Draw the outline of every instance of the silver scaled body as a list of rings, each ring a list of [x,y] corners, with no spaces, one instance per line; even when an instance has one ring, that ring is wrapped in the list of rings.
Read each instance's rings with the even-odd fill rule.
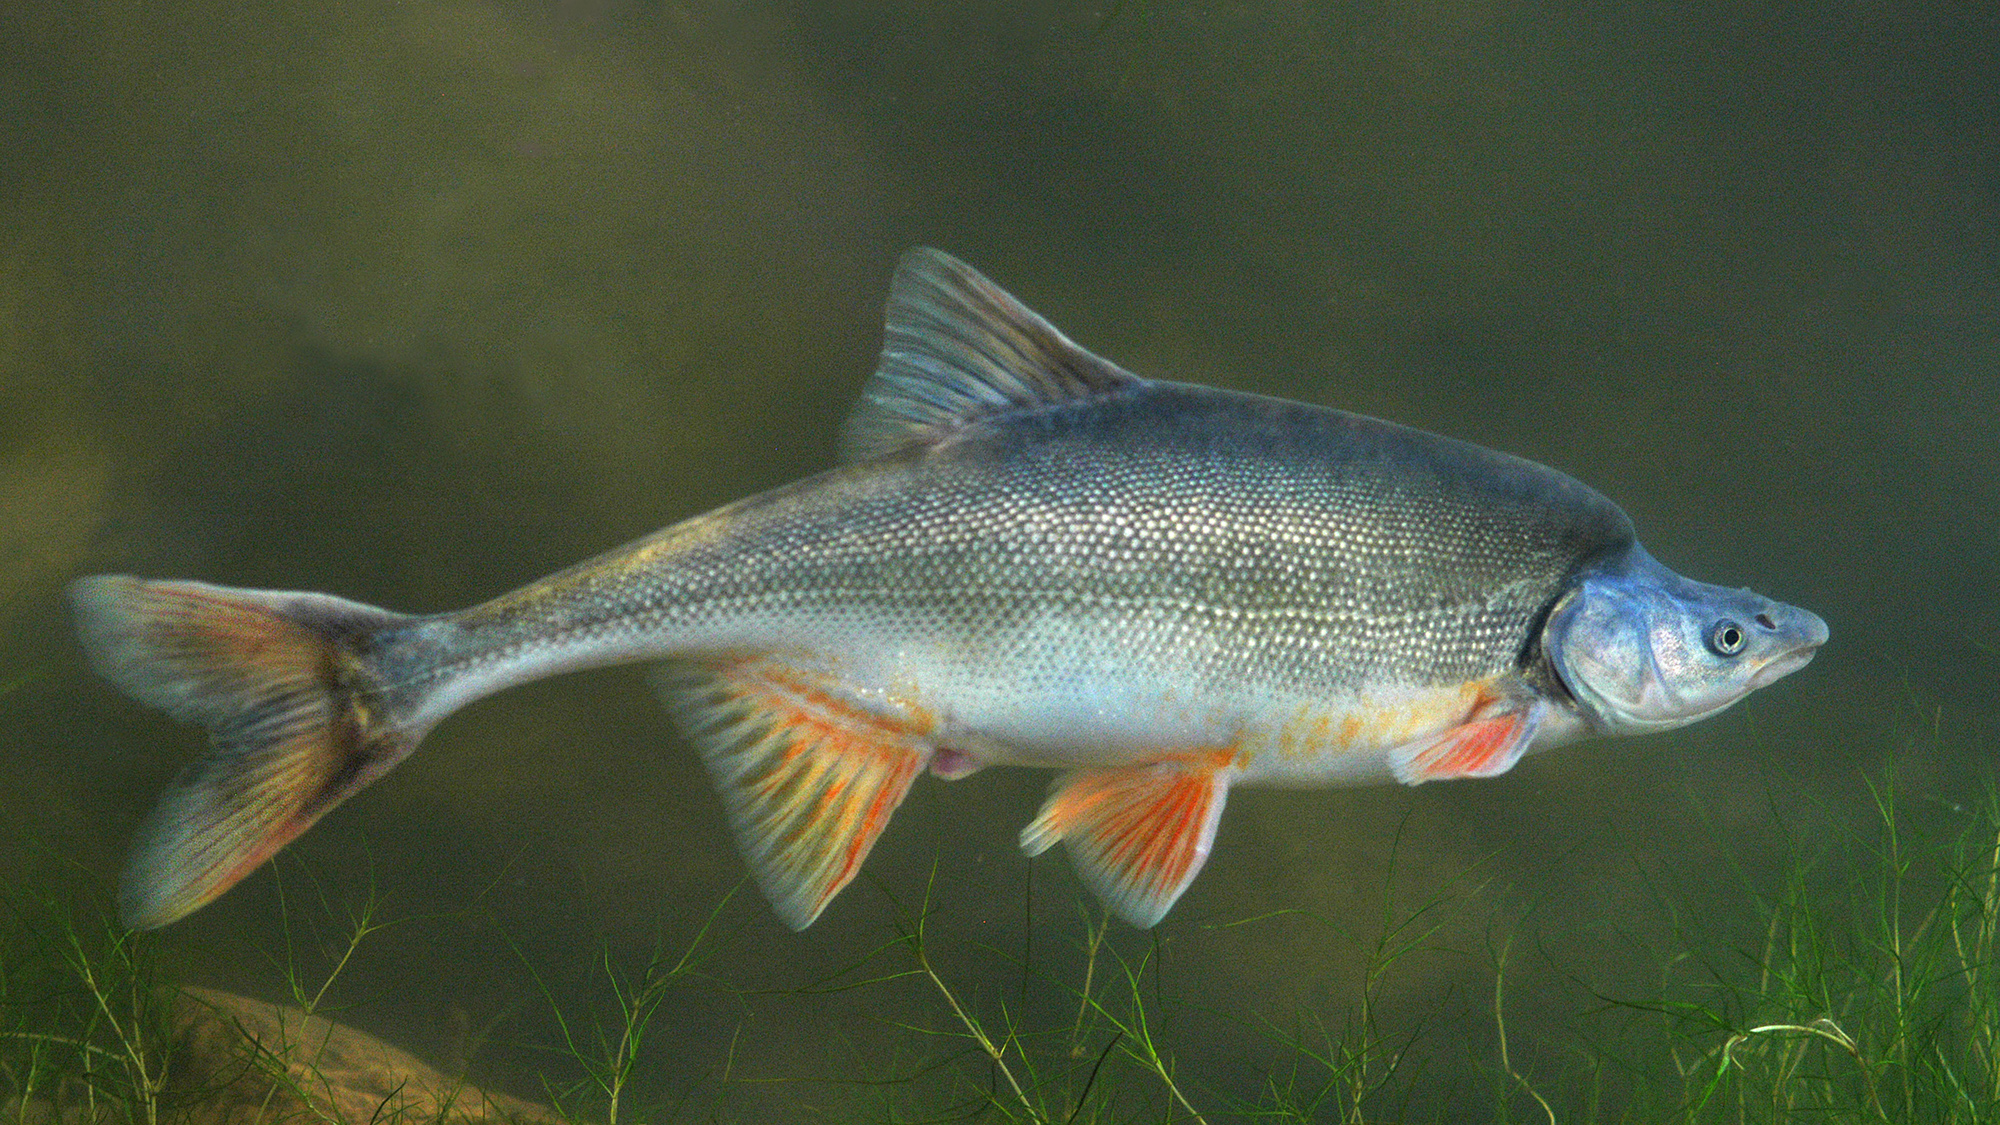
[[[411,617],[325,595],[100,576],[73,587],[81,636],[101,672],[135,696],[211,729],[216,747],[172,788],[142,832],[123,890],[128,920],[153,927],[197,909],[411,751],[432,726],[478,697],[569,669],[637,661],[660,662],[662,691],[712,772],[747,860],[782,919],[802,928],[848,883],[916,778],[1004,765],[1058,770],[1049,799],[1020,838],[1030,854],[1065,842],[1084,880],[1116,913],[1141,926],[1158,922],[1202,868],[1228,791],[1246,782],[1304,786],[1496,776],[1529,752],[1582,736],[1659,731],[1710,715],[1808,662],[1827,627],[1807,610],[1681,577],[1647,556],[1618,506],[1565,474],[1500,452],[1329,408],[1139,378],[1088,352],[962,262],[921,249],[906,257],[891,292],[882,362],[848,430],[849,461],[823,474],[736,502],[462,612]]]

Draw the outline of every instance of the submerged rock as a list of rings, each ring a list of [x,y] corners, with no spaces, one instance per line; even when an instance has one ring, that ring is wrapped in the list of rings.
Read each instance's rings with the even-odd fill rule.
[[[353,1125],[388,1122],[510,1122],[557,1125],[567,1120],[550,1107],[479,1088],[428,1065],[407,1052],[367,1034],[301,1010],[209,989],[188,987],[175,999],[171,1016],[173,1042],[171,1087],[174,1100],[189,1110],[185,1119],[205,1125],[242,1125],[290,1121],[331,1122]]]

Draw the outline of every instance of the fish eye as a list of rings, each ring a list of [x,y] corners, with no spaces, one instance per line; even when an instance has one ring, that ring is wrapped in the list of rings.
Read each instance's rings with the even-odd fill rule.
[[[1716,624],[1710,635],[1709,646],[1718,655],[1733,656],[1742,650],[1746,641],[1745,635],[1741,627],[1734,620],[1724,619]]]

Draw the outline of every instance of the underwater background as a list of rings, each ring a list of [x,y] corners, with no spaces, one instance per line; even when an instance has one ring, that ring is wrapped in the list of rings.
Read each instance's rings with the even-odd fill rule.
[[[919,1120],[1021,1109],[952,1003],[1065,1076],[1070,1103],[1117,1120],[1215,1120],[1302,1101],[1365,1030],[1374,1069],[1295,1116],[1478,1119],[1664,1119],[1688,1108],[1687,1072],[1715,1068],[1732,1031],[1813,1012],[1757,1010],[1790,902],[1825,903],[1829,944],[1867,954],[1896,894],[1935,904],[1959,872],[1904,863],[1905,851],[1991,833],[2000,704],[2000,14],[1981,4],[1867,3],[795,4],[360,2],[10,5],[0,20],[0,877],[107,910],[131,830],[205,738],[121,697],[85,669],[61,600],[68,579],[102,570],[328,592],[408,612],[456,609],[690,515],[824,468],[875,355],[892,264],[917,243],[958,254],[1093,350],[1142,375],[1300,398],[1467,439],[1562,468],[1621,503],[1658,559],[1697,580],[1750,587],[1825,616],[1833,639],[1810,667],[1718,717],[1665,735],[1564,747],[1488,782],[1234,794],[1206,871],[1155,932],[1111,926],[1092,958],[1097,909],[1058,853],[1027,861],[1014,844],[1049,776],[1015,769],[918,784],[857,882],[804,934],[784,929],[748,886],[705,772],[631,667],[550,680],[476,704],[235,891],[151,940],[167,977],[279,1000],[288,962],[314,974],[369,896],[386,919],[331,987],[342,1018],[493,1087],[537,1098],[581,1077],[562,1040],[616,1014],[612,981],[700,941],[698,967],[661,995],[624,1097],[650,1120]],[[1146,1073],[1083,989],[1126,1017],[1141,1003],[1172,1078]],[[1821,1017],[1854,1027],[1869,1003],[1827,994]],[[1728,1018],[1687,1028],[1679,1002]]]

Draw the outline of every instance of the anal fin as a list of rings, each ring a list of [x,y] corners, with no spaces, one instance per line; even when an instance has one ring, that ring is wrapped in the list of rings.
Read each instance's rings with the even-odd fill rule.
[[[1142,929],[1157,923],[1186,889],[1207,859],[1227,793],[1231,752],[1218,751],[1117,768],[1075,770],[1060,777],[1036,819],[1021,832],[1021,844],[1027,855],[1038,855],[1059,840],[1066,841],[1081,877],[1114,913]]]
[[[737,839],[764,893],[781,919],[797,930],[810,925],[856,872],[934,751],[924,737],[929,717],[914,708],[884,710],[863,705],[834,675],[774,656],[762,655],[719,664],[669,664],[661,682],[662,694],[694,738],[724,799]]]
[[[1528,749],[1540,727],[1547,704],[1489,700],[1476,707],[1466,720],[1435,735],[1409,742],[1390,751],[1390,766],[1397,780],[1412,785],[1434,780],[1493,777],[1508,771]]]

